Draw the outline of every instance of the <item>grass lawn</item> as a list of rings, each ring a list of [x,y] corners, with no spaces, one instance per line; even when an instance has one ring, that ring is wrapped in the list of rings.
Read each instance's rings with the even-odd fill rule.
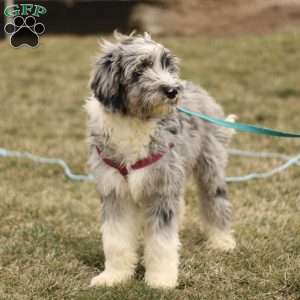
[[[143,281],[143,265],[138,265],[136,281],[114,288],[88,289],[90,279],[103,268],[104,260],[99,231],[99,207],[94,183],[72,182],[66,179],[59,167],[39,165],[25,159],[0,159],[0,300],[73,299],[79,300],[146,299],[260,299],[300,299],[300,168],[294,167],[269,179],[230,184],[229,189],[235,212],[234,228],[238,246],[233,253],[227,254],[208,251],[197,223],[197,201],[192,184],[187,188],[186,197],[188,208],[185,227],[181,234],[182,245],[179,284],[174,291],[161,291],[148,288]],[[86,173],[85,116],[82,106],[88,91],[87,86],[92,58],[97,52],[97,36],[85,38],[64,36],[60,37],[43,37],[39,49],[12,49],[5,40],[0,42],[0,119],[1,147],[16,150],[30,151],[36,154],[64,158],[77,173]],[[252,36],[222,39],[198,38],[165,38],[160,40],[182,58],[182,77],[203,85],[224,106],[226,113],[236,113],[241,121],[292,131],[300,131],[300,31],[256,37]],[[282,140],[245,134],[237,134],[231,147],[248,150],[271,151],[292,154],[300,153],[300,141]],[[249,172],[266,170],[277,164],[277,160],[262,160],[231,157],[227,175],[241,175]]]

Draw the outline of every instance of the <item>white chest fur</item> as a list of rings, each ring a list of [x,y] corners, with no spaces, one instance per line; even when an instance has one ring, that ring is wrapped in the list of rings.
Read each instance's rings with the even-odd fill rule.
[[[105,131],[109,138],[108,143],[120,157],[124,157],[124,162],[128,167],[137,161],[148,156],[148,146],[150,142],[151,136],[155,129],[156,125],[156,121],[154,120],[147,121],[136,118],[121,115],[117,113],[110,113],[105,111],[99,102],[95,99],[91,98],[86,103],[85,107],[89,115],[89,127],[93,132]],[[106,181],[109,180],[111,185],[115,184],[119,186],[118,190],[121,192],[129,191],[134,201],[137,201],[141,198],[144,187],[144,179],[147,172],[147,167],[142,169],[130,171],[125,181],[120,177],[122,175],[108,167],[105,172],[102,171],[99,177],[102,181],[106,177]],[[111,174],[115,174],[118,178],[113,179]],[[109,178],[103,173],[110,173]],[[102,182],[107,187],[107,182]]]
[[[139,201],[142,197],[143,191],[145,187],[144,186],[145,181],[144,179],[146,175],[147,171],[147,167],[142,169],[136,170],[130,173],[127,178],[128,182],[128,187],[130,191],[132,198],[135,202],[139,202]]]
[[[147,156],[148,154],[148,146],[150,142],[151,133],[154,131],[155,126],[155,122],[151,121],[145,121],[135,118],[123,116],[119,114],[107,114],[107,113],[103,115],[103,121],[102,125],[104,130],[108,131],[110,138],[110,143],[113,148],[120,154],[125,157],[127,164],[132,164],[138,160]]]
[[[100,130],[106,132],[109,138],[108,142],[110,146],[114,151],[125,159],[124,163],[129,165],[147,156],[148,154],[148,146],[150,142],[151,135],[154,131],[156,126],[156,120],[151,120],[147,121],[129,116],[125,116],[118,113],[105,112],[102,106],[95,98],[91,98],[86,103],[85,107],[89,115],[89,127],[96,132]]]

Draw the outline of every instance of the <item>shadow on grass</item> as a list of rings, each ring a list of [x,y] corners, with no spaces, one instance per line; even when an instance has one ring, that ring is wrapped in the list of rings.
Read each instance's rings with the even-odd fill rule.
[[[69,235],[65,232],[60,232],[54,227],[48,224],[40,224],[38,223],[29,228],[23,228],[17,233],[19,238],[21,238],[23,242],[28,247],[24,247],[27,255],[34,253],[38,249],[43,249],[45,256],[51,250],[55,249],[58,256],[65,253],[68,253],[75,256],[80,262],[89,267],[99,269],[104,269],[104,255],[101,242],[100,237],[94,238],[92,236],[80,237]]]
[[[193,245],[193,247],[198,247],[202,249],[204,246],[205,248],[205,243],[206,239],[204,234],[201,231],[198,224],[190,224],[189,225],[184,227],[180,232],[180,236],[182,244],[183,244],[182,247],[184,247],[188,248],[190,246],[188,245]]]
[[[62,240],[65,247],[69,252],[73,253],[75,257],[85,265],[89,267],[94,268],[100,270],[104,270],[104,254],[101,241],[98,239],[85,238],[67,237],[62,237]]]

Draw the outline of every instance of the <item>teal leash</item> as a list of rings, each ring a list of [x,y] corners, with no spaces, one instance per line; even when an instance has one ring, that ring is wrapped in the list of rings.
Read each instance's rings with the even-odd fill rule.
[[[234,129],[243,132],[253,133],[261,135],[265,135],[269,136],[287,138],[300,138],[300,134],[296,133],[292,133],[288,132],[275,130],[268,128],[261,127],[254,125],[247,124],[235,122],[232,122],[202,114],[198,112],[194,112],[182,107],[177,107],[177,111],[187,114],[187,115],[196,117],[213,124],[227,128]]]
[[[269,171],[265,172],[257,172],[242,176],[230,177],[225,178],[227,182],[241,182],[254,179],[267,178],[283,171],[293,165],[300,165],[300,154],[293,157],[287,155],[267,152],[257,152],[243,151],[235,149],[230,149],[229,152],[231,155],[246,156],[251,157],[281,159],[287,161],[283,164]],[[256,126],[252,125],[239,123],[235,122],[231,122],[201,114],[202,113],[193,112],[181,107],[177,107],[177,110],[190,116],[194,116],[211,123],[228,128],[235,129],[240,131],[272,136],[283,137],[300,138],[300,134],[290,133]],[[27,152],[23,152],[11,151],[0,147],[0,157],[10,157],[27,158],[38,163],[57,165],[63,168],[65,174],[69,179],[79,181],[90,181],[95,180],[91,174],[89,175],[74,174],[65,161],[61,159],[50,158],[38,156]]]

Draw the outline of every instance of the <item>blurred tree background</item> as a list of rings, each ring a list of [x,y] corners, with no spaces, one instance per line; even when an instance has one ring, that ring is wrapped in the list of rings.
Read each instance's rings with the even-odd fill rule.
[[[44,5],[48,10],[47,14],[40,19],[46,26],[46,33],[65,34],[91,34],[109,32],[117,29],[123,32],[128,32],[134,29],[142,31],[148,31],[156,35],[219,35],[251,33],[267,33],[274,30],[289,27],[300,27],[300,0],[254,0],[250,1],[240,0],[125,0],[103,0],[99,1],[83,0],[63,0],[49,1],[33,0],[29,2]],[[3,7],[7,1],[2,0],[1,6]],[[25,1],[15,1],[13,3],[21,3]],[[3,14],[1,18],[3,23]]]

